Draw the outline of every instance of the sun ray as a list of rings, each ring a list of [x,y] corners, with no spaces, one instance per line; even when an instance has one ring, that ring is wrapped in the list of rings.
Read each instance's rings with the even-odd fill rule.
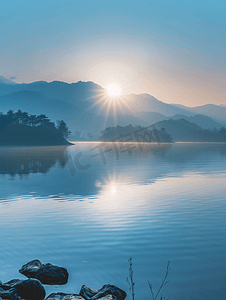
[[[121,112],[122,114],[123,112],[122,106],[120,101],[117,103]]]
[[[104,108],[109,102],[105,101],[104,101],[101,106],[98,112],[98,113],[102,111]]]
[[[116,107],[116,103],[114,100],[113,105],[113,113],[115,120],[116,122],[117,120],[117,116]]]
[[[103,101],[105,101],[106,100],[104,96],[100,96],[102,97],[98,100],[92,105],[88,108],[89,110],[93,108]]]
[[[106,114],[105,117],[104,125],[106,129],[107,120],[110,112],[111,106],[111,102],[108,103]]]
[[[104,124],[102,125],[106,126],[107,122],[107,119],[111,116],[112,116],[114,120],[114,124],[117,125],[117,113],[122,114],[125,112],[135,115],[135,113],[129,104],[130,100],[126,96],[122,94],[120,86],[112,83],[105,89],[95,90],[95,94],[87,99],[90,101],[91,100],[90,106],[86,110],[89,111],[94,108],[98,106],[97,113],[99,114],[104,112]]]

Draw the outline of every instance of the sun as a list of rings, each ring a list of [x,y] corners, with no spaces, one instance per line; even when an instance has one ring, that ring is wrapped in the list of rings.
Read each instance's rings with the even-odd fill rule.
[[[116,126],[117,120],[117,113],[118,113],[122,114],[124,110],[128,111],[133,114],[135,114],[133,110],[131,109],[127,95],[124,95],[123,85],[120,85],[113,83],[106,85],[104,89],[102,88],[96,92],[98,93],[92,97],[94,101],[93,102],[89,108],[88,107],[89,110],[95,107],[99,107],[98,114],[102,111],[106,111],[105,120],[105,125],[106,125],[108,117],[114,118],[115,124]],[[112,191],[114,192],[114,188]]]
[[[108,85],[107,89],[107,93],[111,96],[117,96],[121,95],[121,91],[120,87],[114,84],[109,84],[111,85]]]

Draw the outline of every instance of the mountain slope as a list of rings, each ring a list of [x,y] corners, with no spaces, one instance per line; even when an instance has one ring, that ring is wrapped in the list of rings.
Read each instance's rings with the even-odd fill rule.
[[[146,123],[150,125],[160,121],[166,120],[169,118],[164,115],[157,112],[143,112],[145,111],[138,113],[139,118],[146,122]]]
[[[212,118],[218,122],[223,123],[221,124],[226,125],[226,107],[219,106],[212,104],[208,104],[206,105],[195,107],[190,109],[190,111],[200,114],[206,115]]]
[[[190,123],[194,123],[199,126],[203,128],[204,129],[212,129],[216,128],[218,130],[223,127],[223,125],[215,121],[210,117],[200,114],[196,114],[198,115],[187,117],[189,116],[181,115],[176,115],[172,117],[171,118],[171,119],[176,120],[180,119],[184,119],[190,122]]]
[[[200,106],[194,107],[187,107],[182,105],[174,104],[170,104],[178,108],[185,109],[196,114],[200,114],[205,115],[210,117],[217,122],[218,122],[226,126],[226,106],[224,105],[220,105],[208,104]],[[185,114],[185,115],[189,116],[186,114]]]
[[[165,127],[166,132],[172,135],[173,141],[181,141],[185,142],[190,141],[197,142],[195,141],[200,141],[200,137],[198,136],[197,135],[197,131],[201,131],[203,129],[202,128],[195,124],[183,119],[178,120],[174,120],[170,119],[168,120],[160,121],[155,124],[156,128],[160,130]]]
[[[150,95],[146,94],[142,94],[140,95],[130,95],[126,96],[126,98],[131,109],[135,112],[140,111],[153,112],[157,112],[163,115],[168,117],[177,114],[184,114],[188,116],[191,116],[195,114],[191,111],[189,111],[185,108],[176,107],[176,106],[169,104],[163,102]]]
[[[168,104],[158,100],[154,97],[147,94],[122,96],[114,102],[109,97],[104,89],[100,86],[92,82],[79,82],[70,84],[58,81],[49,82],[41,81],[25,84],[10,84],[0,83],[0,111],[6,112],[9,109],[17,110],[20,109],[36,114],[45,113],[54,121],[58,119],[63,119],[68,125],[71,131],[79,130],[92,133],[94,135],[98,135],[101,130],[108,126],[116,126],[113,107],[117,107],[117,124],[123,126],[130,124],[134,126],[138,125],[145,126],[164,120],[171,116],[178,115],[182,116],[186,119],[207,128],[206,123],[211,123],[211,128],[221,126],[215,122],[226,124],[226,107],[212,105],[208,105],[192,108],[180,105]],[[215,119],[211,121],[203,116],[195,116],[197,113],[206,115]],[[107,108],[111,103],[111,108],[108,115]]]
[[[8,79],[1,75],[0,76],[0,84],[12,85],[16,85],[17,84],[13,81]]]
[[[159,122],[155,123],[156,128],[160,130],[165,127],[165,131],[171,135],[173,139],[174,142],[226,142],[226,130],[224,129],[221,130],[217,132],[213,131],[204,130],[199,126],[184,119],[175,120],[172,119],[166,120]]]

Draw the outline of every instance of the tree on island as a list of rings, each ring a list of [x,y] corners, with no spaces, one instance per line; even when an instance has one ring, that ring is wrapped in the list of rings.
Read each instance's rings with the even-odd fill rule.
[[[57,129],[61,132],[63,137],[65,138],[69,138],[68,137],[71,133],[66,123],[62,120],[61,121],[57,121]]]
[[[142,142],[163,142],[168,143],[172,142],[172,138],[171,135],[166,132],[165,128],[161,128],[161,130],[156,130],[155,128],[151,128],[151,126],[147,127],[138,126],[134,126],[130,125],[124,126],[108,127],[104,130],[101,131],[101,135],[100,139],[104,141],[122,141],[124,136],[126,141],[128,139],[131,141],[138,141],[137,137],[138,137],[139,134],[139,141]]]
[[[23,111],[19,110],[15,113],[13,110],[9,110],[6,114],[0,113],[0,144],[5,145],[32,144],[46,144],[53,145],[70,144],[64,139],[69,136],[70,132],[68,126],[63,120],[59,121],[57,128],[54,123],[44,114],[37,115],[33,115]]]

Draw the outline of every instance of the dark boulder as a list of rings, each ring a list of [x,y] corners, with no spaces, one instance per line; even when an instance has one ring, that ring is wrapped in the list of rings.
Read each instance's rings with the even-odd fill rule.
[[[116,296],[112,295],[107,295],[101,298],[97,298],[100,300],[118,300],[118,298]]]
[[[16,291],[16,294],[23,299],[28,300],[42,300],[44,299],[46,294],[43,286],[39,280],[35,279],[31,279],[23,280],[15,279],[10,281],[3,285],[2,284],[3,289],[5,285],[6,288],[10,287],[11,289],[5,291],[9,293]]]
[[[111,285],[107,284],[109,285],[104,285],[101,289],[97,290],[92,289],[84,285],[82,287],[79,294],[80,295],[85,299],[88,300],[93,300],[100,299],[104,300],[105,299],[109,299],[124,300],[126,296],[126,292],[117,287],[113,285]]]
[[[15,286],[15,284],[21,283],[25,280],[23,279],[13,279],[3,284],[2,285],[3,289],[8,290]]]
[[[68,271],[65,268],[61,267],[55,266],[49,263],[45,264],[43,264],[38,260],[33,260],[33,261],[26,263],[28,264],[23,265],[19,272],[29,278],[34,278],[38,279],[41,283],[51,285],[62,285],[67,283],[69,274],[68,275]]]
[[[16,289],[12,288],[11,285],[5,284],[3,284],[0,280],[0,300],[4,299],[15,300],[21,300],[21,298],[18,294]]]
[[[5,290],[1,288],[0,289],[0,299],[18,300],[22,300],[21,299],[16,290],[17,289],[12,288],[9,290]]]
[[[85,299],[90,299],[99,292],[98,291],[98,290],[93,289],[85,285],[83,285],[79,293],[79,295],[80,295]]]
[[[45,300],[84,300],[84,298],[79,295],[75,294],[71,294],[59,293],[53,293],[49,295]]]

